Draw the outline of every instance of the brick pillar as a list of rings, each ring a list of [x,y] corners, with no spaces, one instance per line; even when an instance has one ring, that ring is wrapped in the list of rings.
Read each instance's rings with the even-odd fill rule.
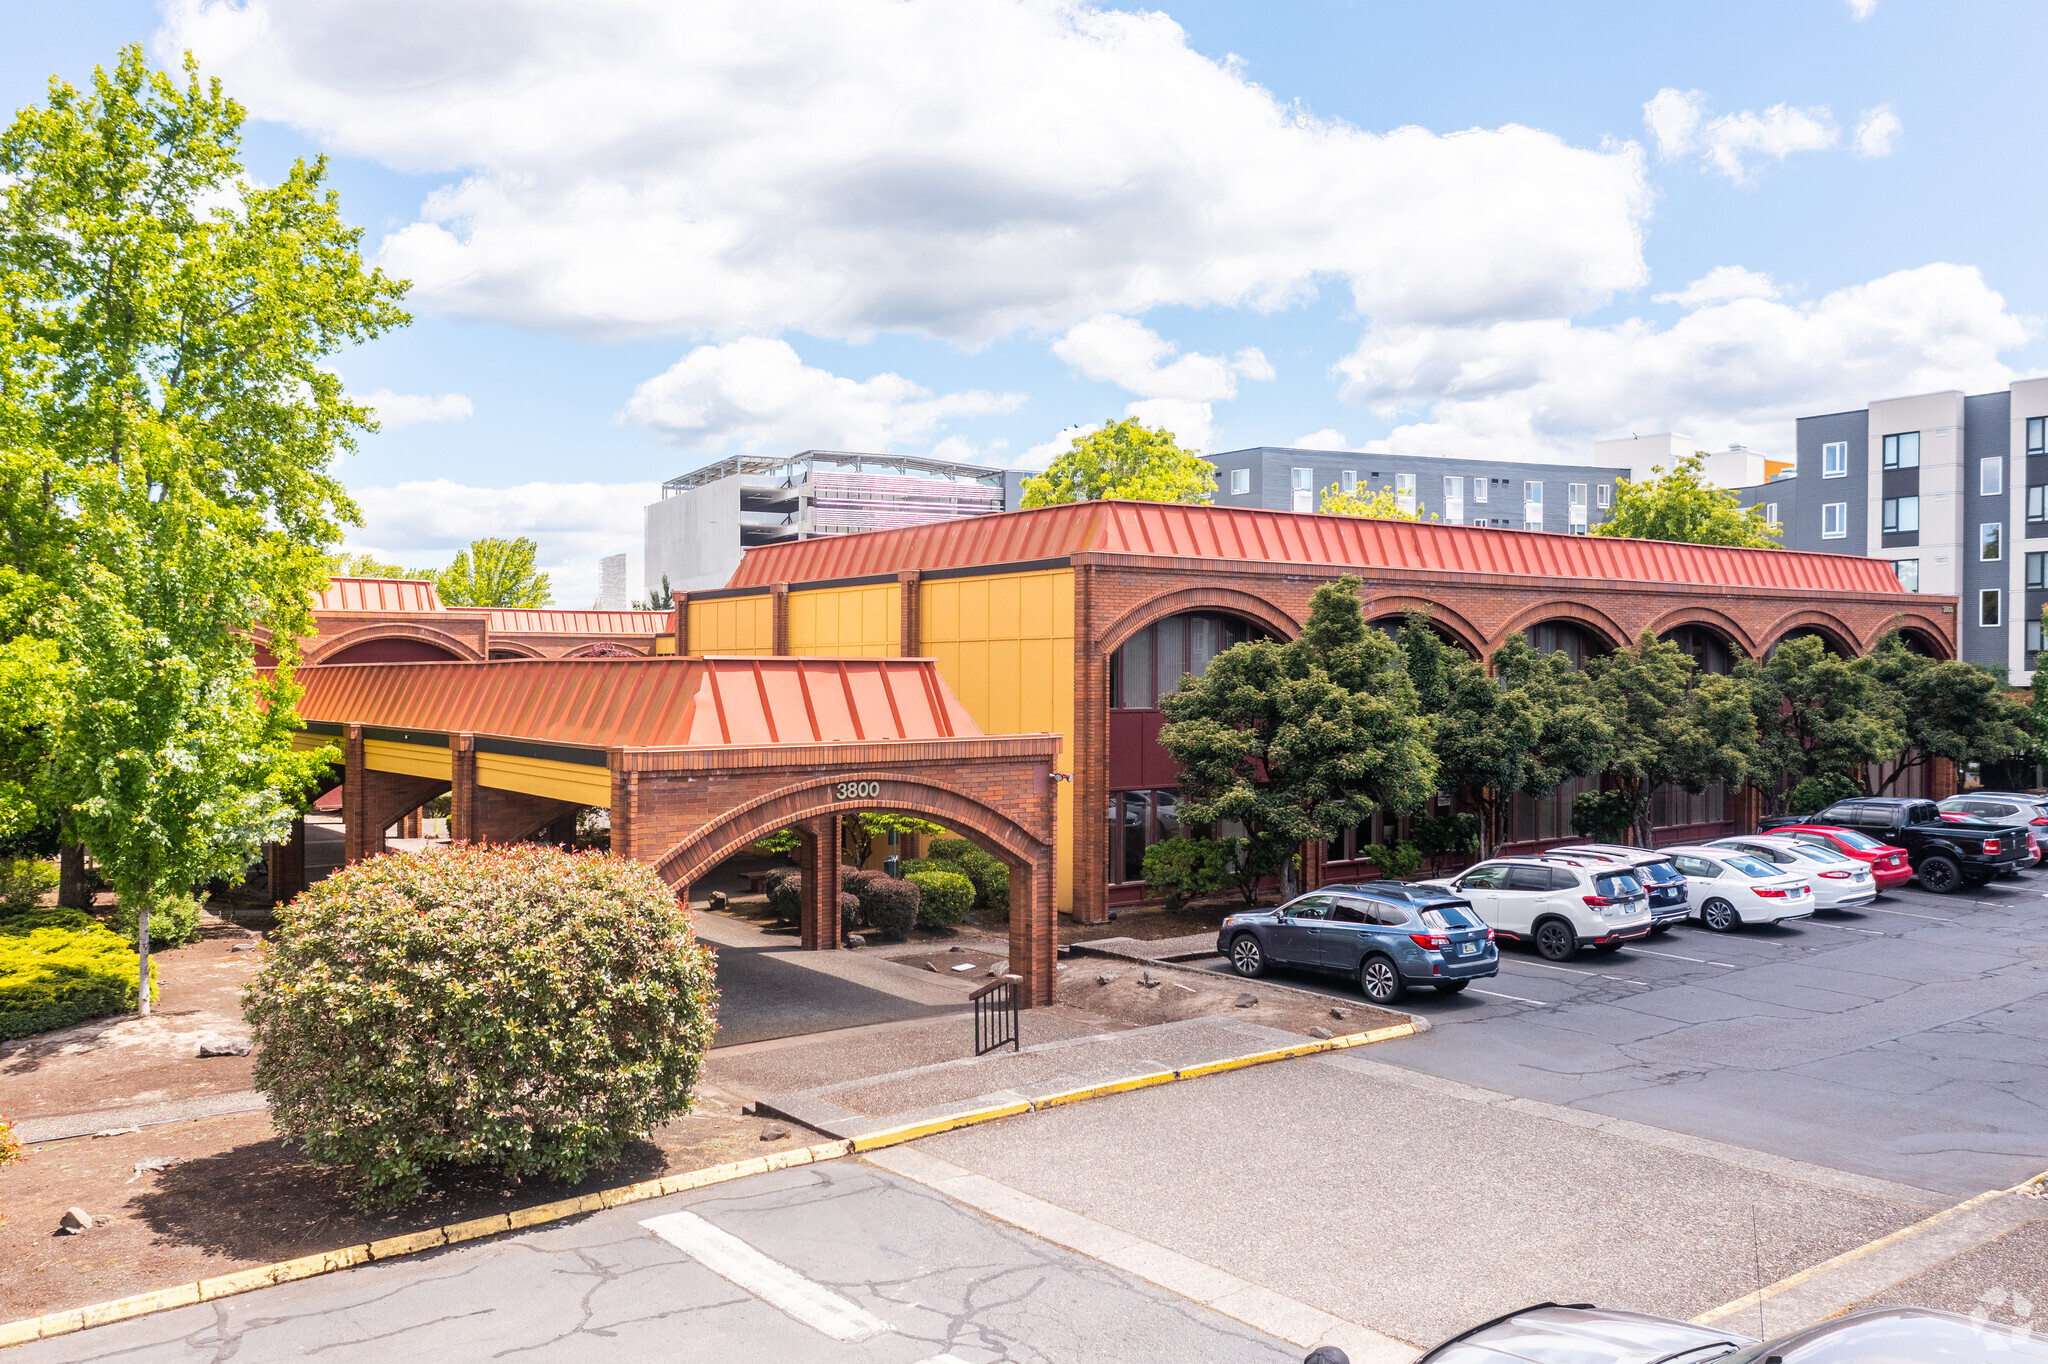
[[[803,842],[799,853],[803,888],[800,916],[800,944],[806,950],[832,950],[841,946],[840,918],[838,905],[839,883],[838,872],[841,842],[840,815],[834,814],[817,818],[799,827]]]
[[[1319,889],[1326,880],[1327,844],[1324,840],[1306,840],[1302,846],[1302,892]]]
[[[1011,912],[1009,930],[1009,970],[1024,979],[1019,991],[1021,1007],[1048,1006],[1056,1002],[1057,917],[1054,906],[1055,867],[1053,846],[1048,845],[1030,865],[1011,868]]]
[[[305,863],[306,836],[304,817],[293,820],[291,832],[285,842],[266,845],[266,857],[270,892],[274,902],[283,903],[291,901],[306,888]]]
[[[610,849],[613,855],[630,860],[640,860],[640,853],[635,839],[638,789],[636,773],[624,770],[622,751],[613,748],[608,756],[611,775],[612,797],[609,807],[610,821]]]
[[[344,825],[344,865],[382,854],[385,850],[385,824],[381,821],[374,823],[368,800],[370,775],[364,759],[364,743],[360,724],[346,725],[344,740],[344,782],[342,806]]]
[[[423,817],[420,809],[415,809],[401,818],[401,837],[408,839],[420,839],[423,835]]]
[[[686,591],[672,594],[672,619],[671,628],[675,638],[675,652],[678,657],[689,654],[687,601],[689,595]]]
[[[1097,644],[1094,603],[1096,569],[1084,563],[1075,567],[1075,676],[1074,739],[1069,759],[1073,785],[1072,880],[1072,916],[1076,923],[1107,923],[1107,832],[1104,815],[1108,796],[1108,658]]]
[[[921,629],[921,574],[919,570],[907,570],[898,573],[900,602],[899,621],[899,657],[922,657]]]
[[[773,656],[789,656],[789,610],[788,605],[789,585],[785,583],[771,584],[771,649]]]
[[[449,738],[451,765],[451,800],[450,839],[454,842],[477,841],[475,759],[473,736],[468,734],[452,734]]]
[[[1960,789],[1960,775],[1954,762],[1945,758],[1937,757],[1930,762],[1929,781],[1929,799],[1938,801],[1958,793]]]

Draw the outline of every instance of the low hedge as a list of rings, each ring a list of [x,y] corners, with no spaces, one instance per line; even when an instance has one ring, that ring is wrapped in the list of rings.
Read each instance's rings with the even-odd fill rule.
[[[975,896],[973,883],[963,874],[950,870],[924,870],[909,873],[905,879],[917,886],[919,891],[918,921],[926,927],[947,928],[959,924],[973,905]]]
[[[152,906],[150,918],[150,944],[153,951],[183,946],[199,939],[202,900],[191,896],[170,896]],[[139,927],[136,911],[126,903],[117,905],[112,930],[131,944],[136,939]]]
[[[58,886],[59,872],[56,865],[39,859],[27,858],[9,858],[0,861],[0,918],[9,918],[41,909],[41,897]]]
[[[906,937],[918,918],[921,893],[917,884],[908,880],[887,877],[879,873],[865,873],[857,890],[862,920],[887,939],[899,941]]]
[[[138,1002],[138,961],[134,947],[78,910],[52,909],[0,919],[0,1039],[12,1039],[70,1025],[93,1018],[134,1011]],[[158,996],[155,962],[151,962],[152,1001]]]
[[[1010,910],[1010,868],[995,857],[977,848],[970,848],[956,860],[959,869],[968,876],[976,891],[976,907],[984,912],[987,918],[1007,920]]]
[[[968,854],[979,851],[971,840],[960,838],[937,838],[930,840],[927,852],[930,859],[944,861],[956,861]]]

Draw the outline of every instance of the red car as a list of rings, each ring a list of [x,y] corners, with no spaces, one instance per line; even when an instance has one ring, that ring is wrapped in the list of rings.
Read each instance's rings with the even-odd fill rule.
[[[1840,827],[1820,825],[1790,825],[1770,829],[1770,835],[1792,837],[1808,843],[1829,848],[1869,865],[1877,888],[1881,890],[1899,886],[1914,875],[1905,849],[1884,844],[1860,832]]]

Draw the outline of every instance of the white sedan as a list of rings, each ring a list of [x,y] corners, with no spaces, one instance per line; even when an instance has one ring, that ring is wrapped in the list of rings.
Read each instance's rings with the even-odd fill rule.
[[[1775,923],[1812,916],[1817,905],[1809,879],[1736,851],[1707,845],[1664,849],[1678,871],[1687,878],[1688,897],[1694,913],[1705,927],[1716,932],[1728,932],[1743,924]]]
[[[1786,872],[1809,876],[1815,895],[1815,907],[1820,910],[1845,910],[1871,904],[1878,890],[1868,865],[1831,848],[1788,837],[1764,835],[1741,835],[1714,840],[1710,847],[1749,854]]]

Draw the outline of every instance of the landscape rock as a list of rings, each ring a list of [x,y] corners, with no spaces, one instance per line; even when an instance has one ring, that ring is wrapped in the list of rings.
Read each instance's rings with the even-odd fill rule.
[[[846,939],[846,945],[850,948],[864,948],[866,945],[866,940],[864,936],[860,934],[849,934]]]
[[[1308,1035],[1318,1039],[1330,1039],[1333,1035],[1330,1030],[1319,1026],[1313,1026],[1308,1029]]]
[[[1106,986],[1112,983],[1118,977],[1108,974],[1102,974],[1097,976],[1098,985]]]
[[[94,1139],[111,1137],[136,1133],[140,1130],[138,1126],[123,1127],[98,1131],[91,1134]]]
[[[956,953],[964,951],[963,947],[957,945],[949,947],[949,952]]]
[[[1349,1015],[1347,1010],[1340,1008],[1333,1008],[1329,1011],[1332,1018],[1341,1020],[1347,1018]]]
[[[927,961],[923,964],[923,969],[937,974],[938,969],[934,963]]]
[[[132,1183],[144,1173],[161,1171],[187,1162],[192,1158],[184,1156],[160,1156],[145,1158],[136,1162],[134,1168],[135,1173],[127,1183]]]
[[[1236,1008],[1248,1008],[1255,1007],[1258,1003],[1258,998],[1254,995],[1247,993],[1240,993],[1234,1003]]]
[[[763,1129],[759,1138],[764,1141],[772,1141],[784,1139],[790,1135],[789,1129],[779,1125],[772,1125]]]
[[[238,942],[231,945],[229,949],[231,953],[247,952],[253,950],[254,944],[249,942]]]
[[[66,1210],[60,1219],[59,1234],[76,1235],[91,1229],[96,1223],[95,1216],[75,1206]]]
[[[713,912],[725,912],[730,906],[730,896],[724,891],[712,891],[708,897],[708,908]]]
[[[246,1056],[251,1052],[250,1040],[246,1037],[231,1037],[209,1036],[200,1041],[197,1054],[202,1058],[213,1057]]]

